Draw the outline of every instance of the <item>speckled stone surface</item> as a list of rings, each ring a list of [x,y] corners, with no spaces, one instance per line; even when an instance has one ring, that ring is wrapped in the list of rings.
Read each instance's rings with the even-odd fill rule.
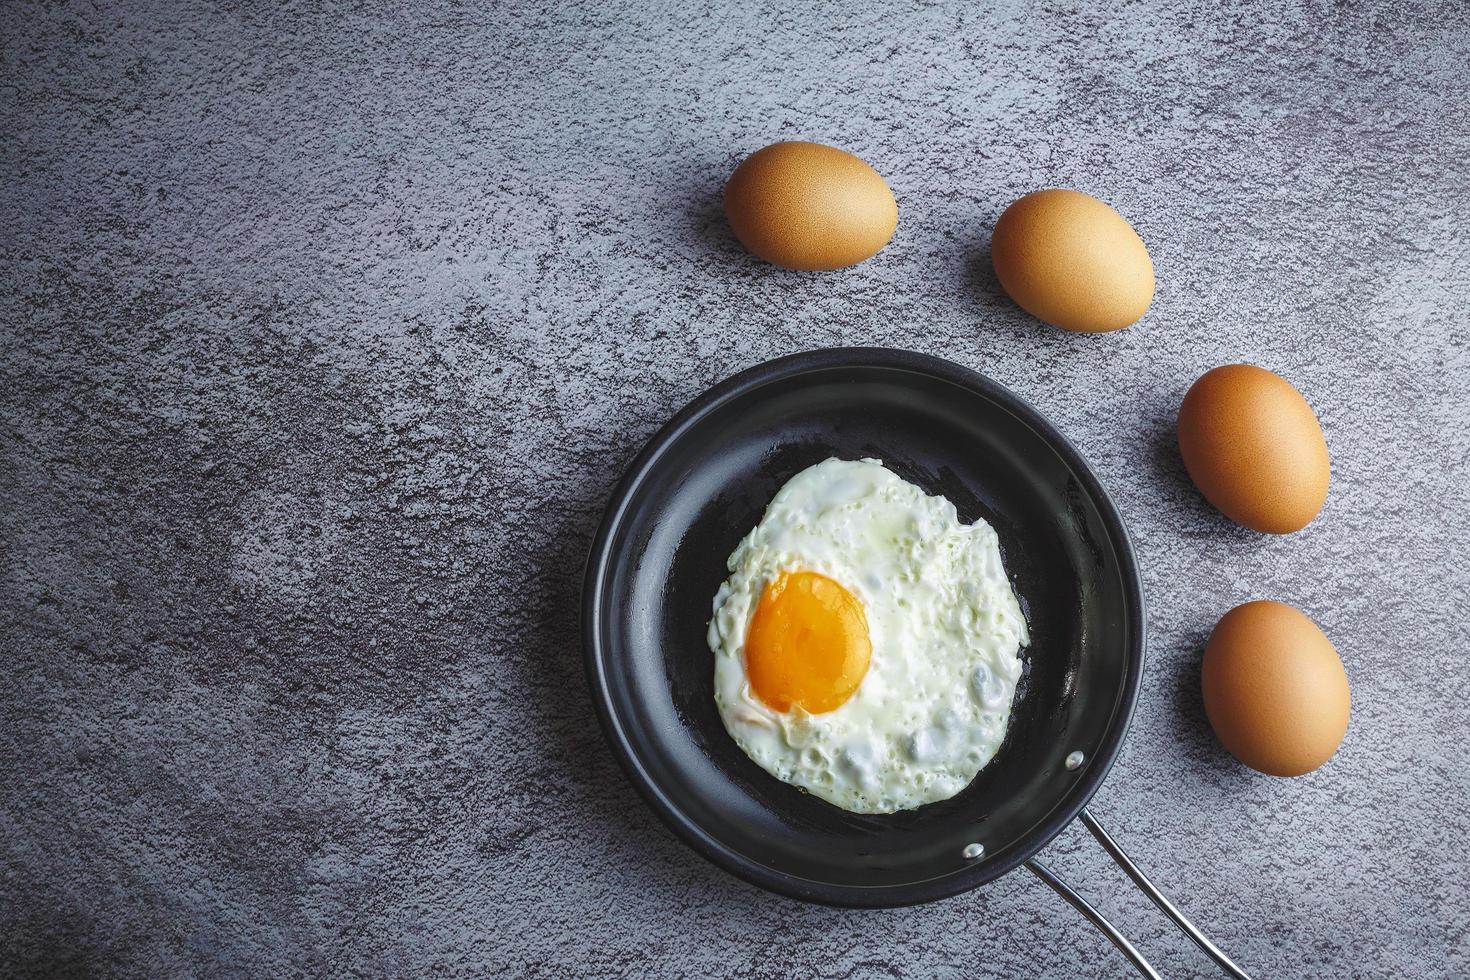
[[[3,694],[0,698],[0,974],[54,976],[347,976],[1117,977],[1124,961],[1057,897],[1024,873],[933,906],[876,913],[807,907],[753,890],[694,857],[643,806],[606,750],[587,699],[576,628],[580,565],[602,505],[621,468],[665,418],[712,382],[769,357],[828,344],[885,344],[939,354],[992,375],[1048,413],[1092,461],[1135,533],[1150,602],[1151,658],[1131,739],[1094,809],[1119,839],[1257,977],[1446,977],[1470,974],[1466,736],[1470,598],[1470,352],[1470,23],[1461,4],[1223,5],[1161,0],[1081,13],[1041,4],[687,6],[629,2],[543,9],[425,4],[6,5],[0,35],[0,351]],[[1196,688],[1202,641],[1223,610],[1251,597],[1278,597],[1310,612],[1339,647],[1354,688],[1352,727],[1340,754],[1318,774],[1284,782],[1245,771],[1212,740]],[[1192,379],[1236,359],[1265,364],[1298,384],[1320,415],[1333,455],[1333,492],[1317,523],[1280,540],[1235,529],[1191,489],[1173,448],[1172,415]],[[986,257],[989,228],[1008,201],[1049,184],[1096,193],[1131,219],[1153,252],[1160,292],[1146,320],[1114,336],[1069,336],[1029,319],[999,293]],[[786,137],[849,147],[886,175],[901,205],[897,237],[876,259],[844,273],[794,275],[750,259],[729,236],[718,205],[723,181],[744,153]],[[1170,978],[1213,971],[1075,827],[1049,847],[1052,864],[1106,908]]]

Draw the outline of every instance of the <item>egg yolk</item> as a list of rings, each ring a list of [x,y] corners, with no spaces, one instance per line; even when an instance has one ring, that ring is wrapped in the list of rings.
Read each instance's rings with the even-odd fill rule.
[[[785,712],[797,707],[813,715],[834,710],[847,701],[861,684],[870,663],[871,646],[865,613],[860,600],[836,581],[815,572],[783,573],[765,586],[747,631],[745,657],[750,686],[760,701],[775,711]]]

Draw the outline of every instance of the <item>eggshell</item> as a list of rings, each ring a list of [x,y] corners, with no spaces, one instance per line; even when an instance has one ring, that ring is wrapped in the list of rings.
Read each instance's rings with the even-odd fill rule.
[[[992,262],[1003,289],[1026,311],[1051,324],[1075,332],[1103,332],[1121,329],[1141,319],[1151,303],[1155,288],[1154,271],[1148,251],[1130,224],[1108,204],[1076,190],[1050,189],[1027,194],[1009,206],[996,223],[991,244]]]
[[[1335,753],[1348,728],[1351,698],[1347,676],[1334,647],[1313,621],[1292,606],[1272,601],[1254,601],[1235,607],[1221,619],[1209,639],[1202,664],[1201,681],[1206,713],[1221,742],[1239,761],[1265,774],[1294,777],[1317,769]]]
[[[737,238],[755,255],[774,264],[800,270],[824,270],[851,266],[872,257],[890,241],[897,224],[897,206],[889,187],[875,170],[860,158],[834,147],[808,142],[784,142],[768,146],[750,155],[737,167],[726,187],[724,199],[726,215]]]
[[[1326,442],[1315,414],[1295,387],[1272,372],[1252,365],[1238,364],[1215,368],[1198,379],[1185,396],[1178,415],[1178,444],[1188,474],[1206,498],[1232,520],[1258,531],[1284,535],[1301,529],[1317,515],[1326,500],[1330,478],[1330,462]]]

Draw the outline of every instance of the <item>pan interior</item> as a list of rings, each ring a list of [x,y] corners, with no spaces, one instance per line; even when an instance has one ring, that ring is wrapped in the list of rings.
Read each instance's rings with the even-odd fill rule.
[[[833,358],[787,359],[738,378],[660,436],[615,500],[589,571],[589,665],[614,746],[659,813],[705,855],[753,881],[799,897],[848,904],[903,904],[954,893],[1002,873],[1039,848],[1082,807],[1110,762],[1132,709],[1142,652],[1140,596],[1126,539],[1111,507],[1075,455],[1040,419],[995,385],[946,363],[909,354],[897,363],[832,363]],[[713,659],[704,635],[728,556],[782,485],[800,470],[830,457],[876,457],[905,479],[954,503],[963,522],[982,517],[993,526],[1032,634],[1007,736],[998,754],[967,789],[949,800],[894,815],[847,813],[766,774],[728,736],[713,703]],[[985,857],[967,861],[961,853],[971,841],[985,845]],[[1089,763],[1072,772],[1063,763],[1072,751],[1083,752]]]

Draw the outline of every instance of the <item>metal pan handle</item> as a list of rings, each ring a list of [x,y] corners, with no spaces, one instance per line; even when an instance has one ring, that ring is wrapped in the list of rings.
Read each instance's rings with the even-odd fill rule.
[[[1216,946],[1167,899],[1135,863],[1129,858],[1090,812],[1085,809],[1081,813],[1082,822],[1110,856],[1129,876],[1140,889],[1187,935],[1229,975],[1237,980],[1250,980],[1250,976]],[[1161,980],[1160,975],[1117,928],[1083,897],[1072,889],[1041,862],[1033,858],[1026,862],[1026,867],[1085,916],[1129,959],[1140,974],[1153,980]]]

